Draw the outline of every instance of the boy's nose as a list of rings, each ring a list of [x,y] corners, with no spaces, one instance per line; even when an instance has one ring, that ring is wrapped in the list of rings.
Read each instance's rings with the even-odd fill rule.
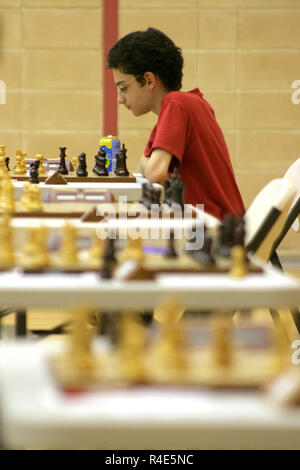
[[[125,97],[124,97],[121,95],[119,95],[118,98],[118,103],[120,104],[124,104],[125,102]]]

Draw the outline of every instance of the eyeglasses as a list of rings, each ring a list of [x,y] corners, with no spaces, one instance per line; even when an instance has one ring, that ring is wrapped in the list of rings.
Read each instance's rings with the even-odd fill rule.
[[[134,77],[120,86],[117,87],[120,94],[120,95],[124,95],[127,92],[129,84],[133,82],[135,80],[143,75],[144,74],[140,74],[140,75]]]

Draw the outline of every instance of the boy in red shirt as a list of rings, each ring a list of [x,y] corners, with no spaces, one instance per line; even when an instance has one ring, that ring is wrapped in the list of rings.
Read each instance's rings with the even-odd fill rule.
[[[162,32],[151,27],[146,30],[130,33],[119,40],[108,53],[108,66],[113,69],[114,78],[119,91],[119,103],[125,105],[136,117],[152,111],[159,117],[151,133],[140,162],[140,170],[149,181],[163,184],[176,166],[185,185],[184,202],[188,204],[204,204],[205,211],[221,220],[229,213],[242,216],[246,211],[235,179],[228,151],[222,131],[215,118],[214,111],[197,88],[187,92],[180,91],[182,84],[182,73],[183,61],[181,50]]]

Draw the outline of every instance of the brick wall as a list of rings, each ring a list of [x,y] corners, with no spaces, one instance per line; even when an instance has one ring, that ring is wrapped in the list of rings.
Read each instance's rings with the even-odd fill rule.
[[[271,179],[282,175],[291,163],[300,157],[300,106],[292,103],[292,82],[300,78],[300,0],[119,0],[120,15],[119,35],[153,26],[162,29],[183,49],[185,60],[183,90],[198,86],[214,107],[228,144],[235,171],[246,205],[250,203],[259,190]],[[12,155],[19,146],[30,154],[43,153],[47,156],[57,155],[59,145],[66,145],[72,155],[85,151],[92,163],[102,130],[101,113],[102,86],[101,81],[101,26],[102,0],[0,0],[0,38],[1,42],[0,79],[5,81],[7,88],[7,103],[0,106],[0,138]],[[119,135],[128,148],[129,170],[135,170],[146,140],[156,119],[153,114],[135,118],[125,109],[119,108]],[[291,236],[286,242],[288,246],[297,245],[299,241]]]

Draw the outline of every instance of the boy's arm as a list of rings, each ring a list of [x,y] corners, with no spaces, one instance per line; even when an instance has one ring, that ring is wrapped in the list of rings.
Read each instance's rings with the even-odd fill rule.
[[[139,169],[143,176],[147,178],[151,183],[158,183],[163,184],[165,180],[169,177],[168,170],[171,160],[173,154],[163,149],[157,148],[152,151],[150,158],[143,156],[142,157],[139,164]]]

